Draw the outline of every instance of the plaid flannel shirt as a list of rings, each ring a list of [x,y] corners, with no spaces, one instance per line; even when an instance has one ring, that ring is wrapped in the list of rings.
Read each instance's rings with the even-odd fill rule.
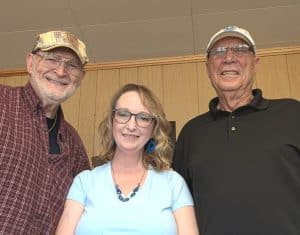
[[[0,85],[0,234],[10,235],[16,235],[20,234],[25,235],[53,234],[58,222],[63,209],[65,198],[74,176],[81,171],[89,168],[89,163],[86,151],[80,138],[75,129],[64,120],[63,114],[60,107],[59,112],[60,119],[57,142],[60,148],[60,154],[49,154],[49,137],[47,132],[48,128],[45,115],[38,98],[29,82],[26,86],[22,87],[12,88],[4,85]]]

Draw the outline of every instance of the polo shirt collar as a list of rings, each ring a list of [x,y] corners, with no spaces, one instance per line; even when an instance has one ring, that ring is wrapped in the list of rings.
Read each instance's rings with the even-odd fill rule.
[[[269,104],[268,100],[263,97],[262,95],[262,91],[259,89],[254,89],[253,88],[252,93],[254,97],[250,103],[244,106],[237,108],[240,109],[248,109],[248,108],[252,109],[256,111],[263,110],[268,108]],[[219,110],[217,108],[219,101],[218,97],[216,97],[212,99],[209,104],[209,110],[210,112],[213,117],[217,118],[217,116],[227,113],[229,112],[225,111]]]

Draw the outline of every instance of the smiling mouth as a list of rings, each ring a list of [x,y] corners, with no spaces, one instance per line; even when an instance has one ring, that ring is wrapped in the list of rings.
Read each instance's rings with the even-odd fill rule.
[[[235,71],[225,71],[221,72],[221,75],[235,75],[233,76],[239,75],[239,72]]]
[[[55,84],[64,86],[68,85],[68,83],[64,81],[60,80],[61,81],[56,80],[46,77],[47,81],[52,83],[56,83]]]
[[[123,137],[132,138],[137,138],[140,136],[129,134],[122,134]]]

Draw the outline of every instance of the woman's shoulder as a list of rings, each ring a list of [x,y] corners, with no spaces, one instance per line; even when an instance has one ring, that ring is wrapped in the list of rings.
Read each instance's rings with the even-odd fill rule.
[[[192,205],[192,199],[186,183],[182,176],[178,173],[172,169],[168,170],[162,171],[154,171],[153,169],[152,176],[153,174],[152,186],[155,187],[155,191],[160,192],[159,196],[160,196],[161,199],[163,193],[165,199],[171,199],[172,207],[173,212],[176,208],[177,208],[188,205]]]
[[[154,177],[163,180],[163,179],[169,181],[167,182],[172,182],[176,183],[176,182],[184,180],[183,179],[183,177],[178,173],[175,170],[171,169],[160,171],[156,171],[158,170],[151,169],[153,176]]]
[[[104,164],[96,167],[90,170],[85,170],[79,173],[76,177],[79,178],[89,180],[100,177],[107,172],[110,168],[110,163],[106,163]]]

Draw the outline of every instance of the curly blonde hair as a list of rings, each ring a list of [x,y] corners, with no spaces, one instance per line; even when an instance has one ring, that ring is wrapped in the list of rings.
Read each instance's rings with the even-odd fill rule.
[[[156,119],[154,125],[153,133],[152,134],[152,138],[156,143],[155,151],[149,154],[144,149],[143,159],[143,163],[146,168],[150,166],[159,171],[170,169],[170,164],[172,155],[173,147],[169,136],[170,130],[170,125],[167,119],[162,106],[159,100],[150,89],[142,85],[134,84],[126,84],[117,91],[113,97],[107,114],[99,126],[100,146],[100,150],[99,161],[101,165],[113,159],[116,147],[113,136],[113,111],[116,107],[117,102],[122,95],[127,92],[134,91],[138,93],[140,97],[143,104]]]

